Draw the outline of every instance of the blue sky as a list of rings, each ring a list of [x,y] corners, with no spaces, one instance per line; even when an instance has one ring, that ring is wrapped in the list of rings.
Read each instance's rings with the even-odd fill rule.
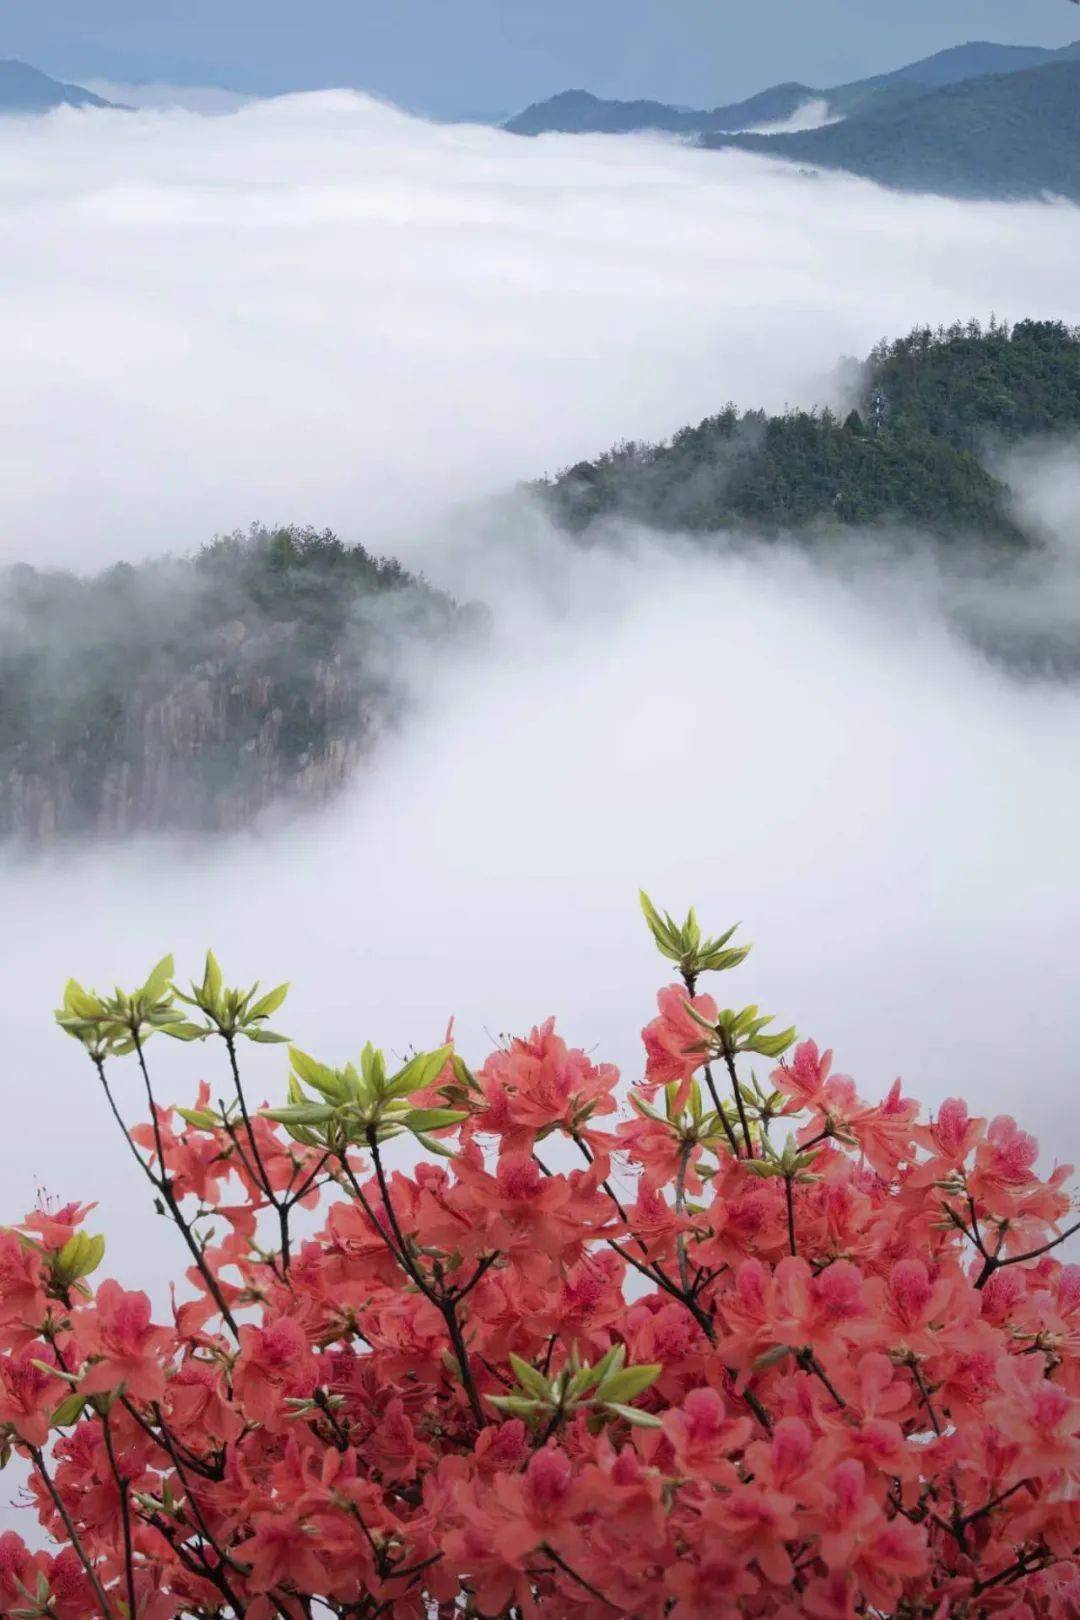
[[[647,95],[686,103],[713,104],[788,78],[822,86],[882,70],[971,38],[1060,46],[1080,36],[1080,9],[1064,0],[303,0],[55,0],[0,0],[0,55],[18,56],[66,77],[149,78],[268,92],[346,84],[375,91],[408,106],[439,114],[498,114],[560,89],[580,85],[611,96]]]

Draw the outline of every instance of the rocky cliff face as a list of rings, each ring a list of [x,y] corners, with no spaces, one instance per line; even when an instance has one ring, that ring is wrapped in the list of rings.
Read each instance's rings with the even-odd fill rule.
[[[174,596],[145,587],[177,584],[173,563],[166,578],[139,581],[138,632],[130,612],[115,613],[116,600],[130,597],[134,579],[126,573],[103,603],[98,582],[58,582],[21,570],[0,630],[0,838],[35,844],[73,835],[116,838],[140,831],[231,831],[250,823],[272,807],[314,806],[330,797],[362,764],[406,702],[400,672],[411,641],[430,647],[458,632],[467,615],[392,564],[358,570],[347,547],[275,565],[274,537],[261,536],[224,560],[230,565],[194,582],[185,573]]]
[[[337,658],[319,663],[309,672],[310,693],[301,699],[280,690],[274,681],[257,670],[240,670],[230,660],[203,664],[164,696],[135,691],[111,751],[103,754],[92,739],[70,750],[53,746],[30,761],[12,760],[0,782],[0,836],[35,842],[75,832],[114,837],[140,830],[174,829],[228,831],[244,826],[277,801],[313,804],[327,798],[350,777],[387,722],[386,707]]]

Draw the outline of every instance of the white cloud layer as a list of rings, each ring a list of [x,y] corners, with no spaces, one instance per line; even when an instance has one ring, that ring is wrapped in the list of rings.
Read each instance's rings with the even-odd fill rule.
[[[129,82],[91,78],[83,81],[84,87],[116,105],[135,109],[176,110],[180,109],[203,114],[219,114],[232,112],[258,98],[244,93],[212,86],[178,85],[157,81]]]
[[[69,115],[3,126],[0,461],[6,556],[83,565],[188,544],[255,516],[335,524],[352,539],[378,534],[496,609],[494,643],[423,684],[416,717],[369,777],[327,814],[204,850],[148,842],[3,866],[6,1109],[0,1164],[6,1215],[19,1213],[40,1183],[62,1197],[100,1197],[112,1270],[162,1291],[161,1241],[78,1051],[49,1027],[61,980],[133,981],[168,947],[190,971],[211,942],[231,975],[296,981],[284,1025],[313,1051],[339,1061],[369,1038],[394,1048],[435,1041],[454,1012],[467,1056],[478,1059],[492,1034],[558,1012],[570,1036],[635,1070],[639,1028],[664,977],[635,913],[639,882],[673,910],[695,901],[713,928],[741,918],[759,948],[730,988],[830,1044],[869,1094],[901,1074],[926,1101],[965,1091],[984,1111],[1015,1107],[1060,1155],[1076,1147],[1073,1032],[1080,866],[1075,834],[1080,735],[1078,690],[1015,682],[979,660],[947,631],[930,569],[829,578],[783,550],[722,559],[644,541],[624,556],[566,551],[522,502],[448,524],[445,509],[633,435],[662,434],[734,399],[773,407],[818,398],[835,359],[913,324],[977,312],[1079,318],[1077,210],[904,199],[846,179],[805,180],[751,159],[638,140],[516,139],[485,129],[432,127],[353,95],[290,98],[208,121],[187,114]],[[1067,462],[1024,483],[1059,538],[1077,488]],[[158,1044],[166,1094],[214,1063],[213,1054]],[[253,1054],[261,1088],[280,1092],[282,1060],[272,1049]],[[120,1094],[139,1112],[134,1076]]]
[[[0,1144],[0,1181],[20,1209],[39,1179],[58,1194],[102,1196],[116,1263],[151,1285],[161,1274],[120,1145],[108,1134],[90,1066],[47,1019],[62,978],[133,981],[168,947],[194,972],[211,942],[231,975],[295,980],[284,1026],[309,1049],[340,1062],[369,1038],[396,1049],[436,1042],[453,1013],[468,1058],[480,1059],[494,1036],[557,1012],[570,1037],[637,1071],[639,1029],[666,974],[635,912],[639,882],[672,910],[697,901],[708,927],[741,919],[758,949],[723,991],[756,1002],[830,1045],[871,1096],[900,1073],[926,1103],[961,1092],[983,1111],[1015,1110],[1040,1131],[1050,1156],[1076,1150],[1073,938],[1080,923],[1080,863],[1074,835],[1080,760],[1080,693],[1015,682],[979,660],[944,629],[931,575],[867,573],[843,584],[788,553],[709,559],[648,543],[622,557],[571,552],[521,517],[502,571],[488,552],[486,579],[498,611],[496,643],[426,685],[417,718],[367,781],[328,813],[202,852],[156,843],[15,867],[0,876],[4,912],[18,922],[7,982],[6,1048],[10,1127]],[[205,1071],[222,1078],[215,1054],[155,1042],[170,1095]],[[284,1064],[275,1048],[251,1054],[264,1090],[280,1095]],[[120,1092],[139,1111],[134,1071]]]
[[[254,518],[334,524],[350,537],[392,540],[447,506],[594,453],[621,437],[660,436],[733,400],[774,408],[820,400],[841,354],[861,354],[882,335],[967,314],[1080,318],[1080,211],[1064,206],[968,205],[892,194],[846,177],[808,178],[747,154],[699,152],[659,140],[559,137],[528,141],[478,126],[432,126],[365,97],[340,92],[260,102],[213,120],[180,110],[56,115],[0,125],[0,351],[0,482],[4,495],[0,556],[81,565],[191,544]]]

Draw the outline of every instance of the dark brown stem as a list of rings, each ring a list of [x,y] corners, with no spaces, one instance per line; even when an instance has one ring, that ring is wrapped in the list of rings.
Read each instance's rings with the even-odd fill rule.
[[[997,1255],[987,1257],[982,1271],[974,1286],[980,1290],[997,1269],[1001,1269],[1017,1264],[1040,1258],[1056,1248],[1080,1231],[1080,1221],[1053,1239],[1039,1247],[1018,1255],[1010,1256],[1002,1259]]]
[[[682,1304],[691,1314],[713,1347],[717,1342],[716,1331],[711,1317],[698,1301],[697,1289],[685,1290],[664,1272],[660,1265],[644,1263],[613,1239],[607,1238],[606,1245],[642,1275]],[[766,1410],[749,1389],[744,1389],[741,1396],[767,1432],[772,1433],[772,1422]],[[550,1176],[552,1173],[534,1151],[533,1158],[544,1174]]]
[[[913,1377],[919,1390],[922,1402],[925,1406],[936,1436],[940,1437],[943,1431],[939,1418],[934,1407],[929,1389],[926,1383],[917,1360],[913,1356],[910,1362]]]
[[[1024,1479],[997,1496],[975,1511],[964,1516],[964,1523],[969,1524],[990,1513],[997,1507],[1030,1484],[1030,1480]]]
[[[461,1373],[463,1385],[476,1423],[479,1428],[486,1427],[486,1420],[472,1372],[462,1327],[457,1315],[454,1301],[447,1299],[438,1304],[447,1329]]]
[[[338,1420],[324,1390],[318,1388],[313,1397],[316,1406],[325,1418],[330,1429],[335,1449],[341,1452],[348,1450],[349,1436]],[[313,1423],[314,1432],[318,1432]]]
[[[315,1168],[310,1173],[298,1189],[293,1190],[291,1181],[287,1202],[290,1210],[298,1204],[314,1186],[319,1176],[330,1160],[332,1155],[327,1151],[322,1156]]]
[[[173,1459],[179,1469],[179,1463],[172,1439],[162,1419],[163,1434],[160,1435],[139,1411],[129,1397],[121,1395],[121,1403],[133,1420],[152,1442]],[[220,1482],[223,1477],[223,1468],[219,1461],[217,1468],[188,1453],[185,1465],[208,1480]]]
[[[62,1520],[70,1542],[76,1553],[98,1600],[103,1620],[114,1620],[113,1612],[97,1574],[84,1548],[77,1529],[47,1469],[42,1451],[31,1446],[30,1453],[35,1466]]]
[[[735,1158],[740,1158],[739,1144],[719,1096],[710,1064],[706,1064],[703,1069],[708,1089],[716,1111],[728,1140]]]
[[[548,1543],[544,1543],[541,1550],[567,1575],[584,1590],[616,1612],[621,1612],[618,1605],[614,1604],[597,1588],[582,1576]],[[634,1620],[633,1616],[624,1616],[624,1620]]]
[[[1010,1583],[1042,1568],[1048,1561],[1047,1555],[1042,1553],[1021,1554],[1014,1563],[985,1581],[977,1583],[973,1594],[977,1596],[999,1585]]]
[[[410,1253],[407,1241],[400,1227],[392,1201],[375,1130],[369,1130],[368,1144],[372,1154],[381,1196],[393,1237],[392,1242],[376,1219],[375,1226],[423,1296],[441,1312],[458,1363],[464,1389],[477,1426],[482,1428],[487,1424],[473,1375],[461,1325],[456,1313],[456,1299],[435,1287],[424,1275]],[[371,1219],[373,1214],[346,1157],[342,1154],[342,1162],[354,1191]]]
[[[797,1360],[802,1367],[817,1377],[839,1408],[846,1409],[847,1401],[838,1392],[811,1348],[808,1347],[797,1353]]]
[[[137,1157],[151,1183],[164,1200],[221,1315],[233,1334],[238,1338],[237,1324],[225,1300],[220,1287],[176,1199],[166,1167],[156,1104],[140,1038],[133,1033],[133,1040],[149,1103],[160,1175],[155,1175],[136,1152]],[[131,1140],[126,1128],[121,1121],[124,1134]]]
[[[648,1263],[643,1265],[625,1252],[612,1238],[604,1241],[643,1274],[670,1291],[675,1291],[675,1297],[680,1297],[676,1286],[663,1270],[659,1263],[648,1259],[648,1246],[637,1234],[630,1234]],[[603,1190],[615,1208],[624,1224],[629,1228],[630,1223],[626,1210],[607,1179],[601,1184]],[[593,1155],[586,1142],[575,1133],[573,1139],[589,1164],[593,1163]],[[534,1151],[533,1158],[546,1176],[553,1174]]]
[[[231,1034],[226,1034],[224,1038],[229,1058],[234,1087],[246,1130],[253,1159],[258,1173],[254,1178],[271,1202],[276,1202],[268,1174],[262,1159],[247,1107],[245,1095],[239,1071],[234,1038]]]
[[[279,1226],[282,1271],[286,1276],[289,1270],[291,1255],[289,1220],[291,1205],[287,1197],[279,1198],[272,1185],[261,1154],[248,1109],[237,1058],[233,1034],[226,1034],[224,1038],[228,1054],[234,1086],[255,1167],[257,1172],[253,1178],[277,1213]]]
[[[130,1506],[127,1482],[120,1471],[111,1434],[111,1422],[109,1409],[101,1413],[101,1423],[105,1447],[112,1475],[120,1495],[120,1499],[126,1587],[128,1596],[128,1615],[134,1620],[138,1612],[136,1600]]]
[[[730,1079],[745,1143],[747,1159],[755,1158],[750,1127],[739,1085],[733,1054],[725,1038],[722,1047],[722,1054]]]
[[[210,1527],[185,1471],[185,1464],[169,1430],[160,1407],[155,1406],[155,1414],[160,1425],[162,1434],[161,1443],[173,1462],[197,1522],[199,1530],[214,1552],[223,1571],[226,1565],[232,1564],[234,1568],[238,1567],[219,1544]],[[229,1600],[235,1605],[235,1599],[224,1584],[220,1587]]]
[[[461,1302],[475,1287],[499,1257],[498,1252],[494,1252],[479,1261],[472,1276],[466,1284],[450,1289],[450,1296],[456,1304]]]

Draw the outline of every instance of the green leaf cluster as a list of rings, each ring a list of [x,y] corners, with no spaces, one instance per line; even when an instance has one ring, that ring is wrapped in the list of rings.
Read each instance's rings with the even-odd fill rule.
[[[641,907],[654,940],[661,954],[676,963],[684,977],[694,981],[704,971],[725,971],[738,966],[750,952],[751,945],[727,948],[739,925],[734,925],[717,938],[703,938],[693,906],[682,925],[677,924],[670,914],[658,911],[645,891],[641,889],[639,896]]]
[[[719,1012],[715,1023],[708,1022],[689,1002],[685,1003],[687,1014],[707,1032],[707,1039],[701,1048],[718,1057],[733,1057],[742,1053],[757,1054],[776,1060],[795,1042],[797,1032],[794,1026],[770,1035],[764,1033],[766,1026],[775,1021],[771,1015],[761,1016],[755,1004],[736,1012],[729,1008]]]
[[[800,1149],[795,1138],[789,1135],[782,1149],[778,1149],[764,1132],[760,1140],[762,1156],[743,1165],[745,1170],[761,1179],[782,1178],[801,1183],[815,1180],[812,1171],[817,1156],[815,1151]]]
[[[258,998],[258,983],[246,990],[226,988],[214,953],[208,950],[202,984],[191,986],[190,996],[174,985],[175,964],[171,954],[161,959],[138,989],[128,992],[117,987],[110,997],[88,990],[72,978],[65,987],[62,1004],[55,1014],[58,1025],[84,1046],[95,1061],[126,1055],[157,1032],[182,1041],[197,1041],[216,1034],[231,1042],[239,1035],[258,1043],[284,1042],[287,1037],[267,1029],[266,1021],[283,1003],[289,986],[282,984]],[[178,1002],[194,1008],[204,1016],[201,1024],[189,1019]]]
[[[80,1231],[75,1233],[57,1254],[51,1257],[52,1278],[55,1285],[63,1289],[69,1288],[98,1269],[104,1257],[106,1242],[103,1235],[91,1235]]]
[[[207,951],[202,984],[192,984],[190,995],[176,991],[178,999],[201,1012],[207,1022],[202,1033],[219,1035],[230,1042],[240,1035],[255,1043],[283,1043],[289,1038],[266,1028],[266,1022],[282,1005],[290,988],[285,982],[258,998],[259,982],[244,991],[224,986],[221,970],[213,951]]]
[[[567,1364],[554,1375],[546,1374],[511,1352],[508,1359],[518,1385],[510,1394],[486,1397],[491,1405],[511,1416],[522,1418],[536,1429],[585,1410],[594,1429],[612,1418],[621,1418],[637,1428],[660,1428],[658,1417],[629,1404],[653,1385],[663,1370],[661,1363],[626,1367],[626,1350],[623,1344],[612,1347],[596,1365],[582,1364],[575,1347]]]
[[[65,987],[62,1004],[55,1014],[58,1025],[83,1045],[95,1060],[127,1054],[158,1032],[180,1039],[197,1039],[205,1032],[188,1024],[182,1011],[176,1007],[173,985],[174,961],[169,954],[159,961],[139,988],[129,993],[116,987],[112,996],[104,996],[84,988],[72,978]]]
[[[662,1112],[634,1091],[630,1096],[630,1105],[642,1117],[666,1126],[674,1138],[684,1144],[698,1144],[716,1153],[725,1150],[730,1142],[730,1135],[737,1118],[733,1103],[724,1105],[723,1115],[713,1107],[706,1108],[702,1088],[698,1080],[691,1080],[685,1104],[680,1110],[675,1105],[680,1086],[677,1081],[665,1086],[663,1092],[664,1106]],[[698,1173],[706,1173],[704,1167],[699,1165]]]
[[[467,1109],[413,1106],[412,1096],[430,1087],[454,1055],[449,1044],[429,1053],[418,1053],[396,1072],[389,1073],[384,1053],[368,1043],[361,1054],[358,1067],[350,1062],[340,1069],[327,1066],[295,1047],[290,1049],[291,1066],[287,1105],[262,1111],[265,1117],[283,1124],[291,1137],[302,1144],[341,1153],[349,1146],[381,1143],[408,1132],[429,1151],[451,1157],[454,1150],[430,1134],[460,1124],[469,1114]]]
[[[9,1612],[13,1620],[55,1620],[56,1611],[53,1605],[53,1596],[49,1579],[43,1571],[38,1571],[32,1591],[17,1575],[13,1577],[14,1583],[25,1599],[25,1603],[12,1608]]]

